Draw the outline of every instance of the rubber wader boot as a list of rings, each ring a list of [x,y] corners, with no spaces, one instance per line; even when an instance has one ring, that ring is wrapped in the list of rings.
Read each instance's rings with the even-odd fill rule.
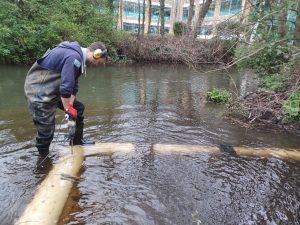
[[[49,155],[49,147],[39,147],[37,148],[40,155],[40,156],[44,158]]]
[[[86,139],[83,138],[83,128],[84,124],[82,123],[78,123],[77,121],[76,125],[76,129],[73,141],[73,145],[94,145],[95,143],[95,141]],[[70,144],[72,144],[71,141]]]

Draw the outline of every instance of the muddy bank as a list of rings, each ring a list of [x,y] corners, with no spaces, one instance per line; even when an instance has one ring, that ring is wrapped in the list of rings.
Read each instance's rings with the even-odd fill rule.
[[[281,130],[283,129],[296,134],[300,135],[300,123],[296,120],[285,122],[284,118],[287,114],[283,107],[284,103],[290,98],[292,92],[299,90],[300,78],[300,66],[297,66],[291,75],[288,79],[284,88],[275,92],[259,88],[245,96],[244,98],[230,104],[228,110],[226,114],[227,118],[228,118],[244,127],[250,128],[251,127],[264,127],[268,128]]]

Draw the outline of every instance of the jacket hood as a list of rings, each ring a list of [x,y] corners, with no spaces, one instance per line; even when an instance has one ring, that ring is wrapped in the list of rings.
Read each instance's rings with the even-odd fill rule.
[[[75,50],[81,57],[83,60],[83,55],[80,44],[77,42],[73,42],[65,41],[61,43],[58,46],[58,47],[70,49]]]

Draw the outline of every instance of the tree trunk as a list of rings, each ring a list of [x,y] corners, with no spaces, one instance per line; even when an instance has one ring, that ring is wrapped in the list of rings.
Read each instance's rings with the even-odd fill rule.
[[[194,11],[194,0],[190,0],[189,3],[190,3],[189,7],[188,22],[187,21],[188,33],[192,32],[191,31],[192,22]]]
[[[123,12],[122,14],[123,10],[123,0],[119,0],[118,13],[118,29],[122,30],[123,28]]]
[[[160,14],[159,12],[160,16],[161,24],[160,29],[160,33],[163,38],[165,31],[165,23],[164,16],[164,12],[165,4],[164,6],[165,1],[164,0],[160,0]]]
[[[145,29],[145,8],[146,10],[145,0],[143,0],[143,11],[142,26],[142,37],[144,35]]]
[[[199,14],[198,19],[195,24],[194,29],[194,38],[198,37],[197,36],[197,28],[199,27],[201,29],[202,24],[207,13],[212,2],[212,0],[206,0],[203,4],[200,10]]]
[[[140,4],[140,0],[138,0],[138,14],[139,12],[138,19],[138,37],[140,37],[140,32],[141,18],[141,13]]]
[[[149,13],[148,11],[149,15],[148,16],[149,19],[148,20],[148,28],[147,32],[148,34],[151,33],[151,23],[152,9],[152,0],[148,0]]]
[[[170,29],[169,33],[172,34],[174,34],[174,27],[175,19],[177,8],[177,3],[176,5],[177,0],[172,0],[171,16],[170,21]]]
[[[297,12],[296,24],[294,25],[296,25],[295,28],[294,37],[295,39],[294,44],[298,47],[300,47],[300,3],[298,3]]]

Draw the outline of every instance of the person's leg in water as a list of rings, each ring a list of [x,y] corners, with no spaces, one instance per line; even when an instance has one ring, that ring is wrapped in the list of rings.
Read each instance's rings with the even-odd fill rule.
[[[92,145],[96,143],[92,140],[90,140],[83,138],[84,119],[84,118],[83,114],[85,109],[84,104],[79,101],[75,99],[73,106],[77,111],[76,128],[74,137],[73,141],[73,145]],[[62,110],[64,110],[61,100],[58,105],[58,109],[59,108]],[[71,142],[70,143],[71,145]]]
[[[39,153],[42,157],[46,157],[49,153],[49,147],[53,139],[55,128],[55,114],[57,106],[57,104],[44,103],[38,102],[30,102],[29,105],[29,109],[31,113],[33,120],[33,121],[37,128],[36,145],[37,148]]]

